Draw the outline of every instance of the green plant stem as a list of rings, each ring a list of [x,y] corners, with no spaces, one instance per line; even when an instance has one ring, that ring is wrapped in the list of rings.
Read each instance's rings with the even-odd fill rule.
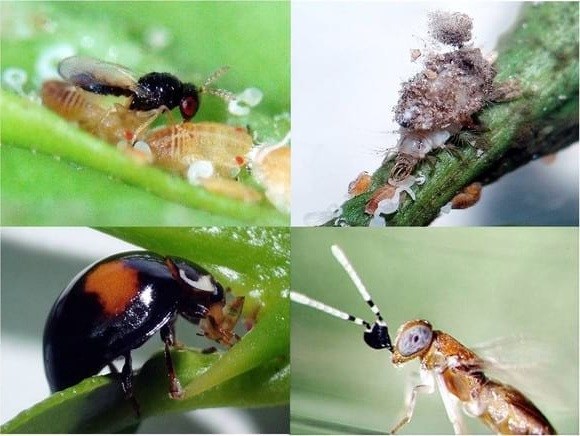
[[[504,36],[498,46],[499,55],[495,65],[498,71],[496,79],[497,85],[513,78],[518,81],[522,91],[521,97],[508,103],[492,104],[481,112],[478,117],[485,129],[480,141],[489,145],[480,157],[474,148],[466,146],[459,149],[457,158],[445,153],[439,153],[434,168],[428,161],[418,166],[415,173],[421,172],[427,176],[426,184],[412,189],[416,191],[416,201],[406,198],[398,212],[386,216],[386,225],[411,226],[427,226],[440,214],[440,209],[465,187],[476,181],[487,184],[539,157],[556,152],[578,140],[578,18],[579,6],[577,2],[548,2],[537,4],[524,4],[521,15],[513,30]],[[372,175],[372,189],[343,203],[341,216],[325,224],[330,227],[342,222],[352,226],[367,226],[371,217],[364,213],[365,206],[375,190],[387,183],[393,160],[382,166]]]
[[[263,204],[242,204],[238,201],[225,197],[214,195],[202,188],[192,186],[184,180],[166,172],[153,167],[146,167],[121,154],[113,147],[79,130],[70,123],[38,105],[15,95],[0,90],[0,121],[2,125],[2,144],[27,149],[103,172],[128,184],[139,187],[165,200],[214,214],[235,218],[241,223],[256,224],[282,225],[287,223],[287,216]],[[29,138],[34,138],[32,144]]]

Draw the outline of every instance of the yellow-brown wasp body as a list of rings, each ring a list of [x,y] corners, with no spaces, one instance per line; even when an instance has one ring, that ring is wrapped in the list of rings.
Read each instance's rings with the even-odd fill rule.
[[[417,395],[421,392],[432,393],[437,387],[442,398],[449,418],[452,423],[456,434],[465,434],[467,431],[462,422],[461,408],[466,414],[479,418],[493,431],[503,434],[555,434],[555,430],[547,419],[533,403],[519,391],[513,387],[488,378],[485,373],[485,361],[450,335],[438,330],[434,330],[428,321],[420,320],[407,321],[400,327],[396,337],[392,359],[393,365],[400,365],[417,358],[421,365],[421,382],[413,387],[407,398],[405,417],[393,428],[394,433],[411,420]]]
[[[485,372],[489,367],[489,362],[479,356],[447,333],[433,329],[429,322],[422,320],[407,321],[399,329],[393,344],[390,339],[387,326],[379,311],[358,275],[340,248],[333,244],[332,253],[350,277],[362,297],[371,308],[376,317],[374,324],[339,310],[299,293],[292,291],[290,297],[294,302],[308,306],[336,317],[365,327],[364,340],[372,348],[386,348],[392,352],[392,362],[396,367],[418,358],[421,366],[419,374],[420,380],[413,384],[406,398],[406,411],[404,416],[390,432],[395,433],[412,419],[418,393],[432,393],[437,389],[441,396],[448,416],[456,434],[468,433],[462,421],[462,412],[470,416],[479,418],[485,425],[495,432],[506,434],[555,434],[555,430],[548,420],[541,412],[523,393],[511,386],[488,377]]]

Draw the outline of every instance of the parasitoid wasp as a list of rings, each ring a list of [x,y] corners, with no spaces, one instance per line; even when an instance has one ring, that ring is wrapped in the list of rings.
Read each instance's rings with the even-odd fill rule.
[[[227,101],[234,99],[230,92],[222,89],[214,88],[209,86],[227,71],[229,67],[223,67],[211,74],[202,86],[197,86],[191,83],[183,82],[172,74],[164,72],[152,72],[139,77],[129,69],[121,65],[85,56],[74,56],[63,59],[58,66],[58,72],[65,80],[82,89],[97,94],[129,97],[126,110],[143,112],[155,111],[139,130],[140,133],[158,117],[162,112],[172,110],[178,106],[183,120],[190,120],[197,113],[200,103],[200,94],[206,93],[217,96]]]
[[[437,389],[441,395],[447,414],[456,434],[466,434],[467,430],[463,422],[461,411],[470,416],[479,418],[485,426],[496,432],[506,434],[555,434],[555,429],[537,407],[522,393],[516,388],[489,377],[485,372],[488,367],[486,361],[447,333],[434,329],[429,322],[421,319],[408,321],[399,328],[394,342],[391,342],[387,325],[368,291],[344,253],[337,245],[331,247],[333,255],[349,276],[363,299],[371,308],[375,316],[374,324],[292,290],[290,296],[292,301],[329,314],[338,318],[364,327],[364,340],[372,348],[385,348],[392,352],[392,364],[398,366],[415,359],[420,361],[419,381],[413,384],[407,394],[404,415],[392,429],[393,434],[411,421],[419,393],[432,393]]]

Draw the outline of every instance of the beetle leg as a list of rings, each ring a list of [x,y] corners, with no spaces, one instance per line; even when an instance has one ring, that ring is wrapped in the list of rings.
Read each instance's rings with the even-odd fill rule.
[[[164,352],[170,387],[169,388],[169,396],[173,399],[179,399],[184,395],[179,381],[176,376],[170,351],[170,346],[172,346],[174,342],[174,337],[175,331],[173,322],[170,322],[162,327],[160,331],[161,338],[165,344],[165,348]]]
[[[113,374],[118,375],[119,373],[119,372],[115,365],[112,362],[108,364],[109,369],[112,375]]]
[[[176,337],[175,326],[175,319],[174,317],[171,321],[166,324],[167,327],[168,325],[169,330],[168,337],[167,335],[167,340],[169,340],[169,345],[175,348],[183,348],[184,344],[178,341]],[[162,334],[162,340],[165,342],[164,336]]]
[[[128,352],[124,355],[125,361],[122,369],[121,376],[121,380],[122,388],[124,392],[126,399],[131,401],[133,409],[134,409],[138,417],[140,417],[140,410],[139,405],[137,401],[134,396],[133,389],[132,361],[131,357],[130,352]],[[113,368],[117,371],[112,363],[108,366]]]
[[[216,352],[217,352],[217,348],[213,346],[211,347],[205,348],[200,352],[203,354],[212,354]]]

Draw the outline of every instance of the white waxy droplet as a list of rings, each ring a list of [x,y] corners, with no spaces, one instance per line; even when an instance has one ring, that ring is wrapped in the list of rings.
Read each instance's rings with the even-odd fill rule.
[[[147,155],[148,156],[152,156],[152,152],[150,147],[149,144],[144,141],[139,140],[135,143],[133,147],[134,149],[143,153]]]
[[[236,99],[246,104],[251,107],[258,105],[261,101],[263,97],[263,93],[260,89],[252,87],[253,88],[247,88],[235,97]]]
[[[378,215],[374,215],[369,222],[369,227],[384,227],[385,225],[385,220],[382,216]]]
[[[444,214],[449,214],[452,208],[452,204],[453,203],[449,202],[448,203],[441,207],[440,212]]]
[[[230,101],[229,100],[228,108],[228,112],[236,116],[245,116],[249,114],[250,113],[250,109],[248,106],[241,104],[241,102],[235,99],[234,99]]]
[[[391,214],[397,211],[399,206],[400,197],[396,191],[395,194],[392,198],[388,198],[380,201],[377,205],[377,208],[375,212],[375,216],[381,214]]]
[[[196,185],[200,183],[200,179],[209,178],[214,174],[214,167],[211,161],[203,160],[199,160],[192,163],[189,167],[187,173],[187,178],[190,184]]]
[[[250,112],[250,108],[254,107],[260,103],[263,97],[263,93],[260,89],[256,88],[247,88],[239,94],[237,94],[235,98],[229,102],[228,107],[228,111],[232,114],[238,116],[247,116]]]
[[[11,67],[6,69],[2,74],[2,80],[6,85],[8,87],[19,94],[23,94],[23,86],[27,81],[28,77],[26,71],[20,68]]]

